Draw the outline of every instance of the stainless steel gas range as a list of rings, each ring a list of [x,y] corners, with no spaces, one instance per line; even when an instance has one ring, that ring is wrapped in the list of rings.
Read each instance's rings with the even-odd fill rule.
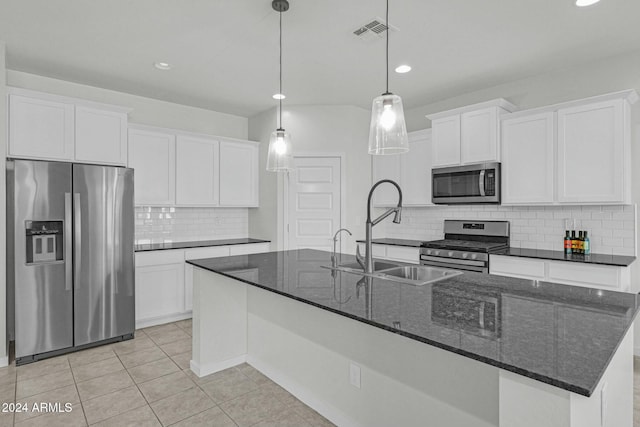
[[[445,239],[422,243],[420,259],[423,265],[437,266],[484,273],[489,273],[489,254],[509,247],[510,229],[508,221],[479,221],[457,220],[445,220],[444,225]]]

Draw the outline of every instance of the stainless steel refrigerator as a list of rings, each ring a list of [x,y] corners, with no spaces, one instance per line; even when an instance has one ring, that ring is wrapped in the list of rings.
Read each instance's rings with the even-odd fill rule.
[[[8,255],[7,266],[10,305],[13,299],[15,349],[16,363],[21,364],[98,344],[132,338],[135,326],[134,305],[134,225],[133,170],[128,168],[27,160],[10,160],[7,165],[7,251]]]

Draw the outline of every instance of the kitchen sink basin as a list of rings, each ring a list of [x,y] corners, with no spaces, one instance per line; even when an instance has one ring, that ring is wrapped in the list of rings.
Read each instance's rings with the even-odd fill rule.
[[[463,273],[456,270],[426,266],[401,266],[377,272],[377,276],[390,280],[394,280],[416,285],[423,285],[454,277]]]
[[[379,261],[374,261],[374,267],[373,269],[375,273],[382,270],[386,270],[399,267],[399,265],[397,264]],[[363,270],[359,263],[355,262],[349,263],[339,265],[336,269],[341,270],[352,270],[358,272],[362,272]]]

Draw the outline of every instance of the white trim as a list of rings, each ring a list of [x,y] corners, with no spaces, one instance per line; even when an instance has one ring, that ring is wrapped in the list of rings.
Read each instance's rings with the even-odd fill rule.
[[[340,205],[340,225],[338,229],[344,227],[346,220],[345,209],[346,211],[346,154],[343,152],[297,152],[292,156],[295,158],[340,158]],[[290,175],[287,171],[286,178],[284,174],[279,174],[279,179],[282,179],[282,202],[278,204],[282,207],[282,211],[278,211],[278,228],[282,230],[282,240],[283,238],[282,250],[289,250],[289,232],[287,228],[289,221],[289,187]],[[346,240],[340,237],[340,251],[344,253],[346,250]]]
[[[7,356],[3,356],[5,357],[0,357],[0,367],[5,367],[9,366],[9,357]]]
[[[43,92],[20,88],[7,86],[7,95],[15,95],[68,104],[74,104],[74,106],[80,106],[126,114],[130,113],[134,109],[117,105],[101,103],[83,99],[59,95]]]
[[[159,325],[173,322],[192,318],[192,311],[188,311],[183,313],[166,316],[157,317],[153,318],[140,320],[136,320],[135,326],[136,330]]]
[[[229,368],[235,366],[239,365],[247,361],[247,355],[245,354],[221,362],[209,363],[205,364],[201,366],[197,364],[194,360],[190,360],[190,369],[200,378]]]
[[[426,115],[425,117],[433,121],[442,118],[482,109],[494,107],[498,107],[511,112],[519,110],[517,106],[502,98],[498,98],[492,100],[464,106],[440,112]]]
[[[345,427],[364,427],[333,406],[316,397],[312,391],[294,381],[290,380],[288,376],[282,373],[268,364],[252,355],[248,355],[245,361],[249,364],[308,406],[333,423],[338,426]]]
[[[215,135],[202,133],[183,130],[182,129],[168,128],[141,124],[129,122],[128,129],[134,130],[170,134],[176,136],[184,136],[188,137],[218,140],[222,140],[230,142],[251,143],[257,145],[261,142],[251,140]]]

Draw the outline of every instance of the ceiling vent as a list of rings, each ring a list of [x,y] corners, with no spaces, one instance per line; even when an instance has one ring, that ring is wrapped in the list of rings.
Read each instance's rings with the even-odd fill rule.
[[[382,18],[372,18],[362,25],[353,31],[353,34],[360,39],[366,41],[375,40],[379,38],[383,38],[388,28],[392,31],[398,31],[398,29],[392,25],[386,26]]]

